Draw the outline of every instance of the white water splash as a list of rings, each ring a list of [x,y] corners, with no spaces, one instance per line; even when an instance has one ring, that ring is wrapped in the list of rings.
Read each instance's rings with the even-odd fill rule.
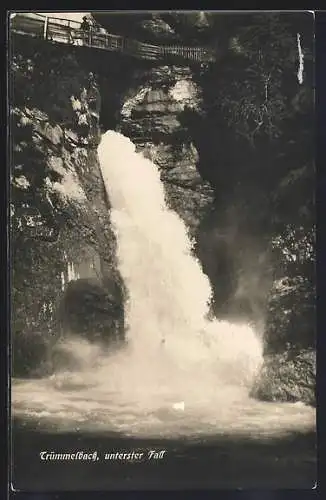
[[[166,206],[164,189],[158,167],[140,154],[136,154],[134,144],[127,138],[114,132],[106,132],[98,149],[104,182],[112,204],[111,219],[117,236],[119,267],[129,292],[130,299],[127,308],[127,316],[130,344],[136,357],[143,357],[145,353],[152,355],[160,346],[160,341],[164,339],[164,353],[179,367],[189,367],[192,362],[209,366],[212,359],[217,366],[219,359],[229,362],[231,351],[237,358],[242,351],[245,360],[254,359],[254,364],[258,366],[261,361],[261,343],[251,328],[231,325],[225,322],[208,322],[209,304],[212,292],[208,278],[202,271],[199,261],[193,256],[192,245],[185,224],[180,217]],[[243,373],[238,379],[243,380]],[[216,352],[212,356],[212,348]]]
[[[298,68],[297,77],[299,84],[302,84],[303,82],[304,62],[304,57],[301,45],[301,36],[298,32],[297,34],[297,40],[298,54],[299,64]]]
[[[206,436],[224,433],[243,434],[255,437],[281,435],[289,432],[314,428],[315,410],[302,405],[261,403],[249,398],[248,393],[254,378],[262,363],[262,343],[249,325],[238,325],[223,321],[211,321],[207,320],[211,290],[210,283],[192,253],[192,246],[184,223],[165,203],[164,190],[157,166],[134,151],[135,147],[130,140],[112,131],[105,134],[99,147],[99,155],[103,177],[112,207],[111,218],[117,238],[119,268],[130,295],[126,308],[128,332],[128,345],[123,349],[109,353],[100,347],[78,339],[65,340],[56,348],[69,355],[72,365],[58,369],[54,375],[40,380],[21,381],[14,383],[12,392],[13,414],[66,430],[117,431],[134,436]]]

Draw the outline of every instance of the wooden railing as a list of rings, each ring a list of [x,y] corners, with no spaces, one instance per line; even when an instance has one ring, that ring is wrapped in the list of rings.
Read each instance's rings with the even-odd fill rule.
[[[99,30],[91,29],[87,31],[81,29],[81,24],[73,20],[50,17],[37,14],[28,15],[21,13],[15,15],[11,20],[10,28],[12,32],[24,35],[32,36],[56,43],[63,43],[78,46],[83,46],[110,51],[117,52],[142,59],[152,60],[169,59],[181,59],[200,63],[214,61],[214,54],[212,49],[200,47],[194,47],[153,45],[131,39],[118,35],[109,34],[102,27]]]

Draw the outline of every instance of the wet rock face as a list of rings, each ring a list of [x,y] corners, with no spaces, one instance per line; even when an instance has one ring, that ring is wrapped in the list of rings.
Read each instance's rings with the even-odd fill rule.
[[[252,390],[252,396],[265,401],[276,401],[301,402],[315,406],[316,402],[315,386],[316,384],[316,352],[312,349],[306,349],[292,354],[290,350],[281,354],[266,356],[264,362],[262,369]]]
[[[60,313],[61,326],[71,334],[84,338],[91,342],[99,342],[105,344],[122,341],[124,337],[124,303],[122,290],[118,285],[116,281],[107,277],[105,282],[98,279],[80,279],[70,282],[65,291],[61,302]]]
[[[13,329],[15,357],[14,372],[27,374],[51,346],[59,331],[57,313],[62,298],[69,283],[79,279],[97,279],[104,289],[108,279],[121,284],[121,279],[115,264],[115,239],[110,225],[109,208],[97,156],[97,149],[100,139],[99,121],[100,93],[95,76],[83,67],[72,53],[62,52],[51,45],[38,47],[37,42],[23,45],[18,43],[14,48],[11,67],[11,74],[13,90],[11,111],[12,129],[12,197],[11,210],[13,261]],[[111,315],[108,309],[101,314]],[[108,327],[105,335],[111,336]],[[31,220],[25,218],[31,214]]]
[[[146,72],[135,71],[131,89],[125,97],[121,112],[121,131],[137,144],[138,149],[158,166],[161,172],[161,178],[164,184],[168,206],[180,215],[186,223],[192,235],[196,233],[199,224],[206,210],[212,202],[213,196],[212,189],[201,177],[197,169],[198,153],[184,123],[184,113],[186,109],[199,110],[201,103],[200,90],[193,81],[191,71],[189,67],[161,66]]]

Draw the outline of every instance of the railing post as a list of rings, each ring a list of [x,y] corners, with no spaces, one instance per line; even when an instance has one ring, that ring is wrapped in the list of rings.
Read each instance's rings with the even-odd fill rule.
[[[45,40],[47,40],[48,34],[48,16],[46,16],[44,22],[44,27],[43,36]]]
[[[67,40],[68,44],[69,44],[73,43],[71,31],[71,27],[70,20],[68,20],[67,27]]]

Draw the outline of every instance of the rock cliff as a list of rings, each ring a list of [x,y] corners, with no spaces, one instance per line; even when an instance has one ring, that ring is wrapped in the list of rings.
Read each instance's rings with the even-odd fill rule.
[[[13,50],[11,65],[12,94],[11,98],[12,152],[12,266],[12,329],[14,346],[13,373],[23,373],[38,365],[47,349],[60,333],[87,334],[90,338],[98,336],[103,339],[116,338],[123,336],[123,287],[115,263],[115,240],[110,226],[109,213],[109,201],[106,196],[97,157],[97,148],[100,138],[99,118],[100,94],[94,76],[79,64],[74,54],[63,52],[54,47],[16,41]],[[74,311],[65,298],[69,283],[81,279],[84,285],[77,291],[80,311]],[[85,320],[78,323],[74,317],[79,314]],[[108,300],[97,300],[103,294]]]
[[[198,154],[182,121],[182,115],[187,107],[200,107],[200,92],[193,82],[190,68],[146,65],[112,70],[100,68],[101,64],[87,57],[82,60],[77,52],[17,37],[15,41],[11,64],[12,94],[11,98],[12,150],[12,235],[13,269],[12,276],[14,363],[14,373],[21,374],[32,372],[47,355],[59,335],[83,335],[90,340],[117,340],[123,337],[123,306],[125,291],[116,265],[115,252],[116,243],[110,224],[110,204],[105,192],[97,157],[97,150],[102,130],[115,127],[136,142],[138,149],[159,165],[166,190],[167,202],[185,221],[193,237],[203,215],[212,200],[212,192],[208,184],[202,180],[197,170]],[[33,295],[29,292],[32,283]]]
[[[130,89],[123,99],[120,122],[121,132],[136,142],[138,150],[159,166],[162,180],[164,184],[168,206],[179,214],[187,224],[191,235],[195,236],[199,225],[207,209],[211,206],[213,198],[213,192],[209,184],[203,180],[198,171],[198,153],[185,124],[183,118],[186,109],[200,109],[201,103],[200,89],[196,86],[192,79],[192,73],[190,67],[164,66],[158,66],[148,70],[142,71],[136,70],[132,76]]]
[[[123,35],[152,43],[172,44],[179,43],[194,45],[199,42],[207,40],[212,34],[212,29],[215,19],[211,12],[195,11],[186,13],[172,11],[168,12],[116,13],[114,15],[101,12],[93,12],[94,19],[110,32]]]
[[[266,138],[257,143],[256,149],[245,145],[224,118],[239,101],[238,83],[247,93],[246,81],[240,81],[250,61],[243,59],[239,68],[230,55],[207,71],[203,68],[134,60],[115,54],[94,54],[17,37],[13,46],[11,63],[12,187],[12,324],[14,347],[14,374],[28,374],[44,360],[60,332],[81,335],[91,340],[120,340],[123,336],[125,291],[116,265],[114,236],[110,224],[110,204],[104,189],[96,152],[102,130],[117,129],[137,144],[137,149],[159,166],[168,205],[182,217],[196,243],[195,248],[214,286],[216,313],[238,321],[261,320],[261,329],[265,331],[266,361],[252,394],[263,399],[304,400],[313,404],[315,369],[312,323],[314,317],[313,250],[300,262],[298,248],[292,250],[284,235],[283,213],[277,230],[281,236],[281,246],[296,256],[292,268],[302,264],[301,271],[285,269],[281,278],[289,281],[284,289],[275,273],[278,264],[271,260],[269,252],[275,233],[268,233],[270,213],[276,208],[268,203],[275,167],[282,162],[281,155],[275,157]],[[220,47],[231,47],[227,19],[199,12],[189,15],[175,13],[113,16],[100,13],[93,16],[111,32],[149,42],[164,44],[204,45],[208,37],[213,46],[218,35]],[[301,134],[299,128],[291,139],[282,129],[283,141],[301,151],[295,139]],[[306,234],[298,239],[290,233],[289,240],[299,242],[298,247],[306,248]],[[229,88],[237,87],[234,100],[225,101]],[[293,150],[284,160],[284,165],[292,164]],[[302,126],[296,116],[289,129]],[[250,87],[250,98],[256,102],[256,92]],[[306,379],[303,373],[307,365],[310,369]],[[297,204],[304,207],[304,200],[298,199]],[[216,105],[223,98],[227,105]],[[286,203],[295,189],[285,196]],[[278,138],[280,149],[287,150]]]

